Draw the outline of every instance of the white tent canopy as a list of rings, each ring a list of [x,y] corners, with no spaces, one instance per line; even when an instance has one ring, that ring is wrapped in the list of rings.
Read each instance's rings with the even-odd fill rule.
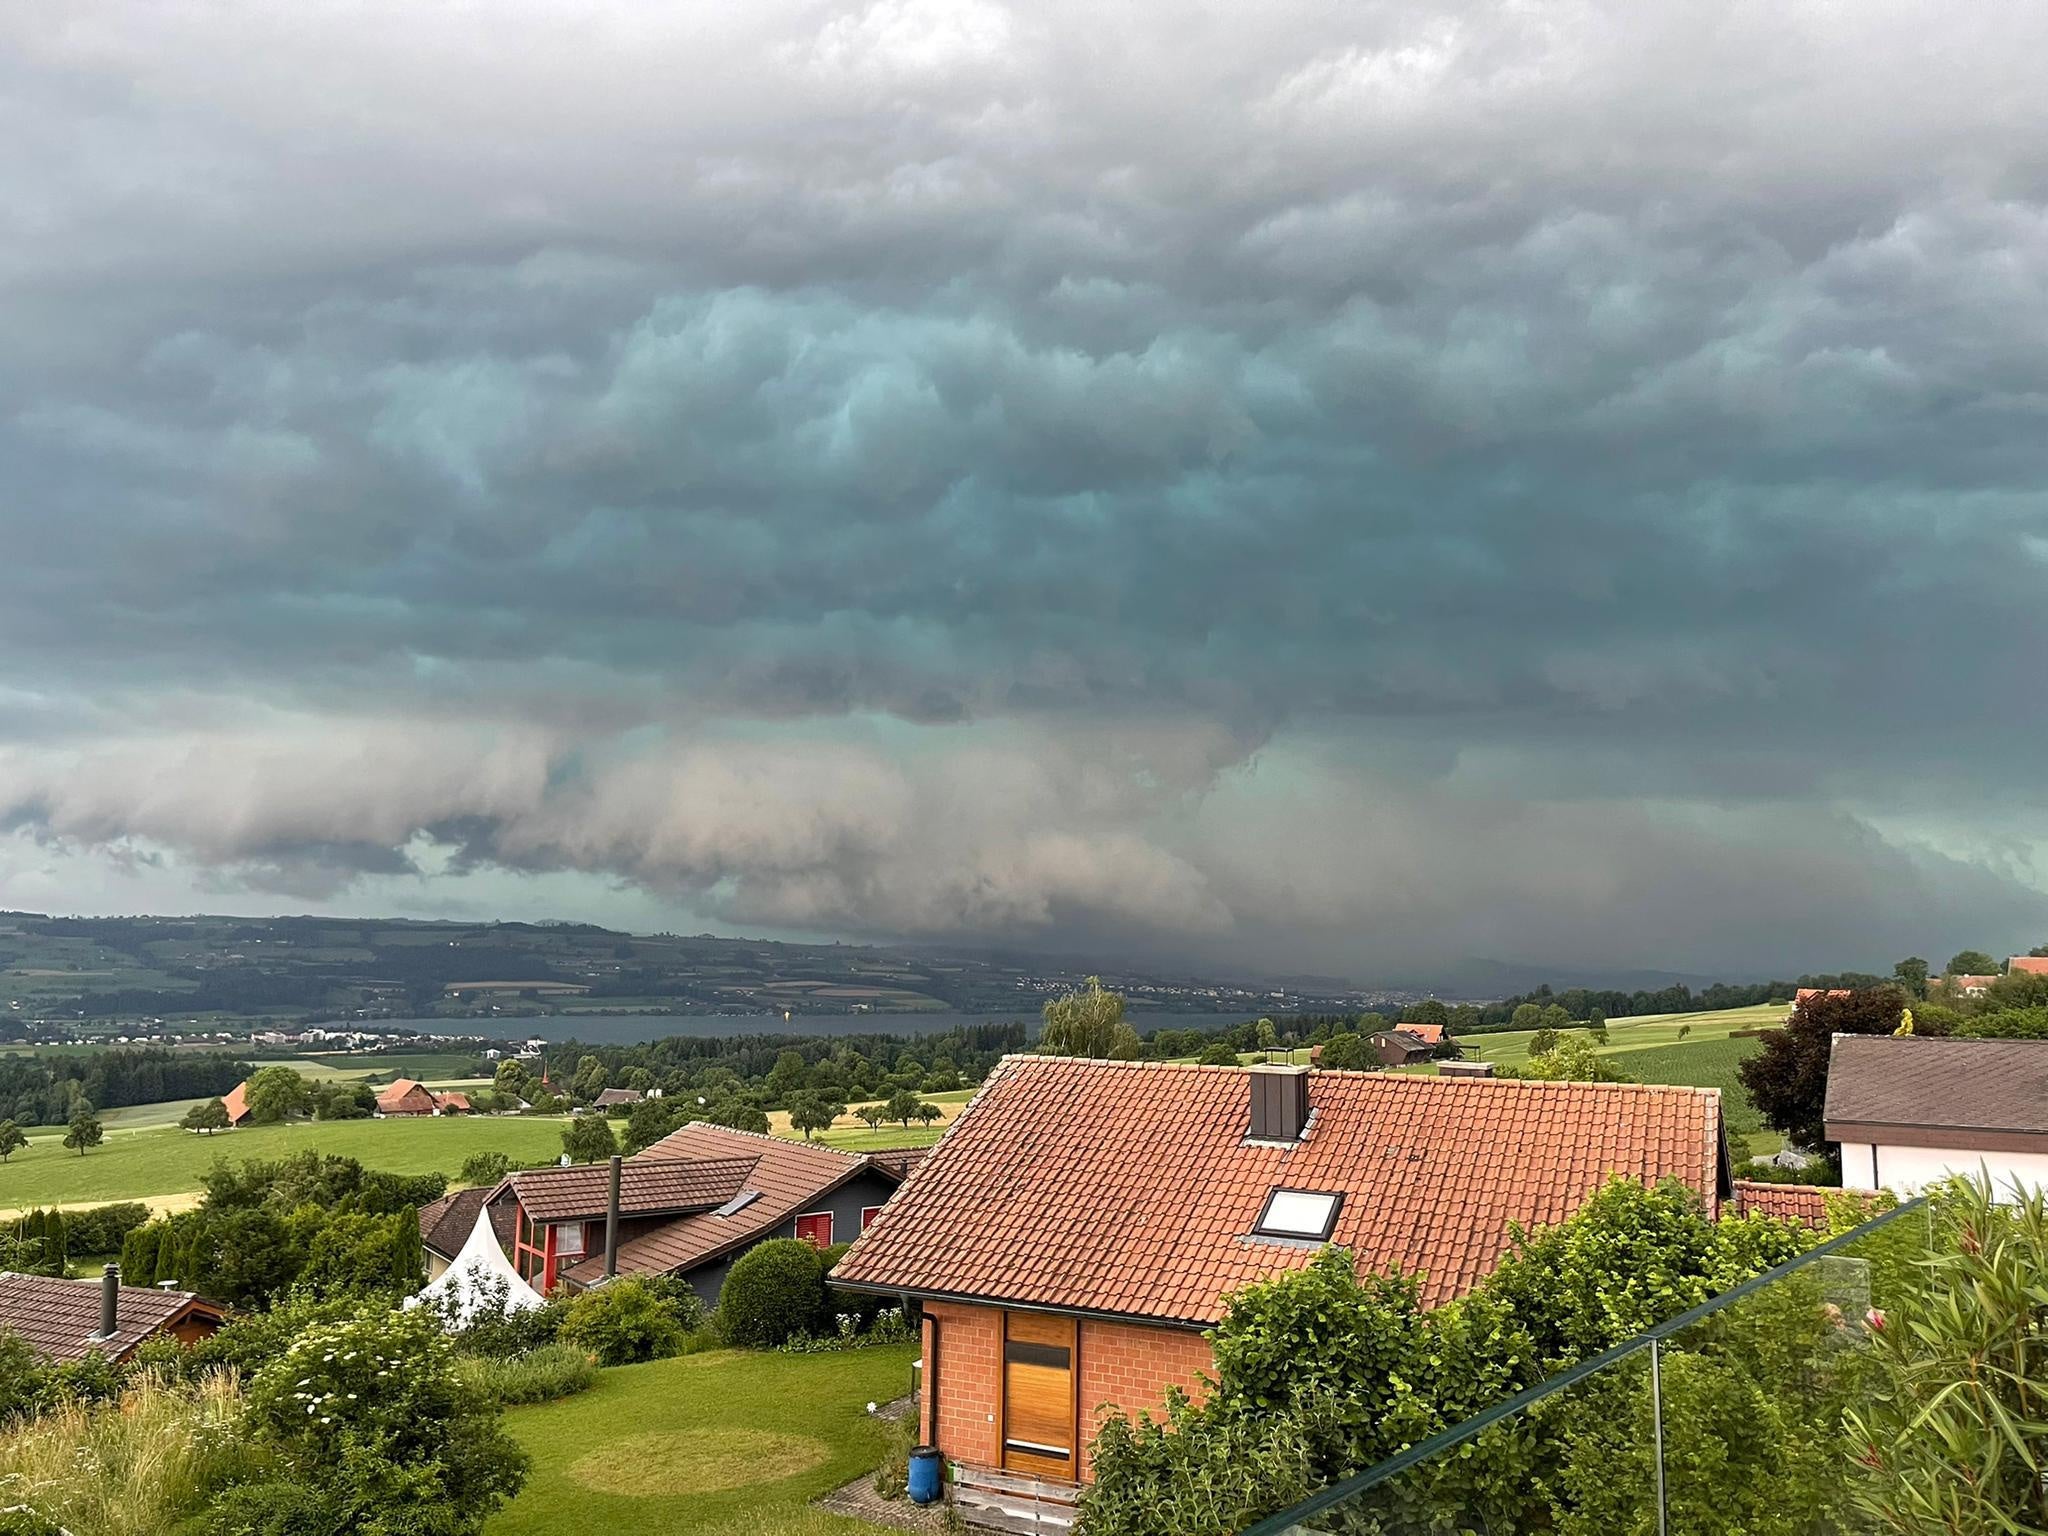
[[[516,1271],[495,1236],[488,1208],[479,1210],[476,1225],[445,1273],[403,1304],[407,1308],[430,1303],[439,1315],[458,1326],[466,1326],[478,1315],[536,1309],[544,1305],[543,1299]]]

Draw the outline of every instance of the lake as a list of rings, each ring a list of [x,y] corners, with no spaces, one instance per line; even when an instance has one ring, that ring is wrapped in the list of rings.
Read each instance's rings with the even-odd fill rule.
[[[594,1044],[623,1045],[670,1037],[718,1038],[748,1035],[825,1036],[865,1034],[914,1035],[940,1033],[965,1025],[1021,1021],[1037,1025],[1037,1013],[981,1014],[928,1012],[849,1015],[798,1015],[787,1021],[775,1015],[694,1015],[648,1014],[611,1016],[566,1015],[468,1020],[439,1018],[378,1020],[373,1027],[444,1037],[483,1035],[497,1039],[539,1038],[555,1044],[573,1039]],[[1142,1031],[1157,1027],[1216,1029],[1256,1017],[1256,1013],[1134,1013],[1128,1017]]]

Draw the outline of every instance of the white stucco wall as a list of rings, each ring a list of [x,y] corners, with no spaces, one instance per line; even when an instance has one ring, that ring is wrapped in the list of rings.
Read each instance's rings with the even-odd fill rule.
[[[1955,1174],[1989,1174],[1996,1193],[2009,1196],[2015,1177],[2036,1188],[2048,1188],[2048,1153],[1967,1150],[1876,1145],[1873,1178],[1873,1146],[1867,1143],[1843,1142],[1841,1148],[1844,1187],[1854,1189],[1888,1188],[1900,1194],[1912,1194],[1923,1186]]]

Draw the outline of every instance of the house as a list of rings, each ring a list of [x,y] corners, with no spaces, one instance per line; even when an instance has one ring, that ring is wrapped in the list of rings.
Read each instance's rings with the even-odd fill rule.
[[[490,1215],[479,1198],[450,1209],[436,1225],[441,1238],[465,1210],[472,1218],[453,1255],[448,1257],[419,1292],[405,1300],[406,1309],[428,1304],[453,1327],[466,1326],[480,1314],[538,1310],[545,1305],[544,1298],[519,1275],[508,1258]],[[461,1193],[483,1196],[489,1191],[478,1189]]]
[[[519,1274],[539,1292],[586,1289],[613,1273],[668,1274],[688,1281],[708,1307],[715,1306],[725,1275],[740,1253],[769,1238],[799,1238],[826,1248],[852,1239],[875,1217],[903,1180],[894,1162],[693,1121],[632,1158],[618,1161],[616,1259],[609,1264],[604,1247],[612,1196],[611,1165],[595,1164],[514,1172],[486,1200],[499,1225],[510,1222],[508,1251]]]
[[[2048,975],[2048,956],[2033,955],[2011,956],[2007,963],[2007,974],[2025,974]]]
[[[224,1322],[225,1309],[190,1292],[161,1290],[120,1284],[118,1265],[108,1264],[100,1280],[76,1280],[0,1271],[0,1325],[22,1337],[45,1364],[75,1363],[96,1352],[115,1364],[126,1360],[148,1339],[166,1335],[188,1345],[213,1334]]]
[[[492,1190],[488,1185],[451,1192],[420,1208],[418,1214],[423,1248],[426,1256],[426,1279],[438,1281],[463,1250]],[[509,1249],[512,1239],[511,1213],[508,1208],[494,1224],[502,1247]]]
[[[1383,1066],[1403,1066],[1426,1061],[1433,1055],[1433,1043],[1423,1039],[1416,1031],[1427,1026],[1403,1026],[1397,1029],[1377,1032],[1367,1038]]]
[[[1962,974],[1958,973],[1929,978],[1927,989],[1930,998],[1945,995],[1953,997],[1975,997],[1984,995],[1990,986],[1999,979],[1996,975]]]
[[[1421,1040],[1433,1048],[1440,1044],[1446,1031],[1444,1025],[1402,1022],[1394,1027],[1397,1032],[1409,1035]]]
[[[413,1117],[474,1112],[466,1095],[459,1092],[437,1092],[412,1079],[399,1078],[377,1095],[376,1114],[380,1117]]]
[[[1995,1190],[2010,1191],[2015,1180],[2034,1187],[2048,1186],[2048,1041],[1839,1035],[1833,1038],[1824,1108],[1825,1137],[1840,1146],[1844,1187],[1855,1189],[1889,1189],[1904,1195],[1953,1174],[1989,1175]]]
[[[1611,1175],[1684,1181],[1716,1212],[1729,1184],[1718,1091],[1633,1084],[1550,1083],[1314,1070],[1295,1066],[1232,1067],[1009,1056],[832,1274],[834,1285],[918,1300],[924,1315],[925,1393],[918,1436],[941,1449],[968,1481],[1028,1477],[1058,1488],[1089,1476],[1088,1445],[1106,1413],[1158,1409],[1170,1385],[1199,1396],[1214,1359],[1202,1332],[1223,1318],[1225,1297],[1247,1284],[1303,1268],[1325,1242],[1347,1248],[1362,1271],[1396,1265],[1422,1274],[1423,1299],[1432,1306],[1471,1290],[1509,1246],[1511,1224],[1553,1224],[1569,1216]]]
[[[622,1088],[607,1088],[598,1093],[593,1102],[594,1107],[604,1110],[615,1108],[628,1108],[641,1102],[645,1096],[640,1089]]]
[[[227,1112],[230,1128],[237,1128],[250,1123],[251,1113],[247,1101],[248,1080],[239,1083],[222,1098],[222,1103]]]

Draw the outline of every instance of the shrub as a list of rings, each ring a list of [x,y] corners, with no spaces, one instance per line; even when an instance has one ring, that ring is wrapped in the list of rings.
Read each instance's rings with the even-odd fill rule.
[[[589,1352],[566,1342],[551,1343],[524,1355],[504,1360],[466,1356],[458,1359],[457,1370],[464,1383],[484,1399],[502,1406],[538,1403],[570,1396],[587,1388],[595,1379],[597,1366]]]
[[[501,1152],[491,1151],[471,1155],[462,1164],[459,1177],[461,1183],[470,1186],[496,1186],[513,1168],[511,1157]]]
[[[681,1352],[688,1330],[681,1305],[663,1289],[642,1276],[624,1275],[571,1298],[559,1329],[560,1340],[589,1351],[604,1365],[619,1365],[669,1357]]]
[[[203,1526],[206,1536],[327,1536],[338,1528],[332,1495],[291,1481],[264,1481],[229,1488],[214,1501]]]
[[[776,1239],[757,1244],[734,1264],[721,1289],[719,1317],[721,1331],[730,1343],[773,1347],[817,1328],[826,1306],[823,1254],[811,1244],[797,1239]]]
[[[297,1292],[267,1312],[238,1314],[212,1337],[200,1341],[185,1353],[193,1371],[227,1368],[246,1379],[278,1357],[303,1332],[310,1328],[328,1325],[354,1315],[361,1305],[357,1298],[343,1296],[320,1298]]]
[[[336,1530],[375,1536],[413,1536],[424,1529],[450,1536],[476,1531],[524,1482],[527,1458],[503,1431],[495,1408],[464,1385],[456,1374],[454,1348],[430,1314],[367,1307],[345,1320],[308,1329],[253,1378],[248,1391],[251,1420],[300,1483],[327,1490]]]
[[[118,1203],[67,1213],[69,1251],[74,1255],[106,1255],[120,1252],[129,1233],[145,1225],[149,1219],[148,1207],[140,1203]]]
[[[1332,1035],[1324,1045],[1318,1064],[1325,1069],[1363,1071],[1378,1070],[1382,1064],[1366,1037],[1347,1031]]]

